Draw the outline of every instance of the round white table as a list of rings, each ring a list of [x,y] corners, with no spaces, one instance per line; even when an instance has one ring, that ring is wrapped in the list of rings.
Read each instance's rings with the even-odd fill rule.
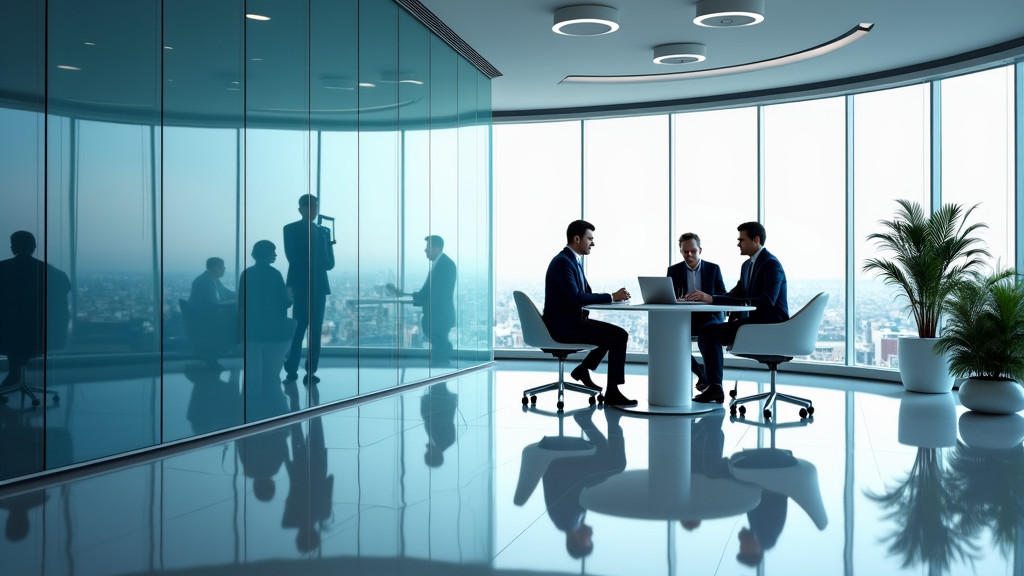
[[[614,303],[589,305],[586,309],[596,311],[614,311],[647,312],[649,325],[648,374],[648,399],[633,407],[617,407],[628,411],[644,413],[697,414],[709,412],[722,406],[716,403],[707,404],[691,402],[693,390],[690,385],[691,331],[691,314],[698,312],[715,312],[750,311],[756,309],[751,306],[716,305],[699,303],[687,304],[630,304]]]

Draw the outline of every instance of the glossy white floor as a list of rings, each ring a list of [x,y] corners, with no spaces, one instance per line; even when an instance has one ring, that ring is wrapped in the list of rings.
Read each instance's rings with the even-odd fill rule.
[[[776,429],[731,420],[724,411],[698,417],[628,415],[613,409],[588,409],[584,396],[568,396],[570,411],[563,420],[521,407],[521,390],[548,381],[557,365],[547,362],[499,361],[497,367],[243,438],[29,492],[10,493],[0,500],[0,573],[5,575],[226,574],[761,574],[785,576],[800,574],[1024,574],[1024,417],[983,417],[963,411],[953,394],[935,396],[904,393],[898,385],[780,374],[780,389],[814,400],[814,421],[800,423],[795,407],[780,407]],[[764,372],[730,372],[744,395],[766,386]],[[630,366],[626,392],[639,397],[647,382],[644,366]],[[554,408],[553,396],[541,396],[538,408]]]

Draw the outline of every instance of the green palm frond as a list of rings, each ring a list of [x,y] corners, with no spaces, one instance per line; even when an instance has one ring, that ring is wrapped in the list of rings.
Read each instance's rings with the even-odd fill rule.
[[[957,204],[945,204],[929,216],[920,204],[906,199],[899,199],[899,208],[892,219],[879,221],[881,231],[868,235],[867,239],[874,242],[882,252],[890,254],[888,258],[870,258],[865,261],[863,271],[875,273],[885,284],[899,289],[902,300],[915,319],[920,337],[935,337],[941,316],[945,311],[948,300],[958,282],[968,274],[981,268],[990,255],[977,233],[988,226],[982,223],[967,223],[978,204],[967,208]]]

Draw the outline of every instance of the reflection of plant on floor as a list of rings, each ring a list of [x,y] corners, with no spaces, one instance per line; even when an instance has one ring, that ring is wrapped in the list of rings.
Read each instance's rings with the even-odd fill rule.
[[[959,489],[957,499],[963,511],[959,521],[959,531],[969,534],[977,534],[989,527],[992,531],[993,539],[1005,554],[1014,548],[1024,520],[1024,446],[1019,445],[1006,449],[973,448],[959,441],[949,460],[951,477]]]
[[[884,519],[893,520],[900,528],[882,540],[889,542],[889,553],[903,557],[903,568],[925,563],[940,572],[947,571],[953,560],[974,562],[977,552],[977,547],[973,540],[975,534],[960,530],[963,507],[959,502],[960,492],[951,474],[945,469],[938,448],[919,448],[912,468],[907,478],[891,490],[883,494],[866,493],[867,497],[881,504],[887,511]]]

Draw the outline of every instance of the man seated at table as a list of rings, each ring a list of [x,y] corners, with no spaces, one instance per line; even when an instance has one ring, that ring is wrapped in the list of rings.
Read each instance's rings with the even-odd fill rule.
[[[597,368],[604,356],[608,354],[608,377],[605,392],[605,404],[613,406],[634,406],[638,402],[624,396],[618,387],[624,383],[624,369],[628,333],[619,326],[591,319],[584,305],[617,302],[631,298],[624,286],[613,293],[594,293],[583,273],[582,258],[590,253],[594,244],[594,225],[581,219],[570,223],[566,232],[567,246],[551,260],[546,273],[543,318],[553,338],[561,342],[592,344],[596,346],[569,375],[591,389],[602,390],[591,378],[589,371]]]
[[[691,292],[705,290],[712,294],[726,293],[719,265],[701,259],[702,250],[700,237],[696,233],[686,232],[679,237],[679,249],[684,261],[669,267],[666,275],[671,278],[676,296],[682,299]],[[721,323],[724,319],[722,312],[699,312],[691,315],[691,334],[698,334],[701,328],[709,323]],[[707,389],[707,380],[704,375],[704,366],[691,354],[691,370],[698,378],[696,386],[699,393]]]
[[[696,402],[724,402],[723,379],[723,346],[732,345],[739,326],[749,323],[776,323],[788,320],[787,283],[785,273],[779,260],[764,248],[766,236],[765,228],[759,222],[746,222],[738,226],[738,245],[741,254],[749,258],[741,267],[740,281],[727,293],[714,295],[701,291],[694,291],[687,294],[685,299],[719,305],[737,305],[754,306],[755,310],[743,317],[733,318],[728,322],[707,324],[700,331],[698,337],[698,347],[705,362],[705,378],[708,385],[705,390],[692,399]]]

